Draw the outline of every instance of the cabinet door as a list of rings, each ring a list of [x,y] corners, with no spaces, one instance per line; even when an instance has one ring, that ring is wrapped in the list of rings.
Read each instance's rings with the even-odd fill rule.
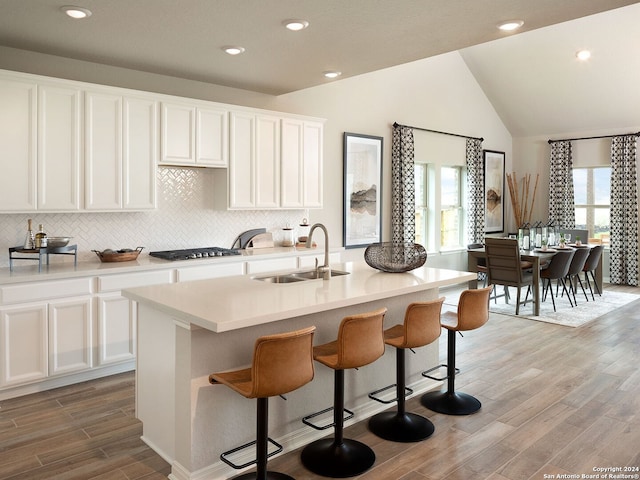
[[[196,165],[203,166],[207,166],[220,167],[224,168],[228,166],[228,110],[197,107],[196,138]]]
[[[0,339],[2,348],[0,350],[0,386],[7,386],[21,384],[45,378],[48,374],[47,361],[47,319],[46,304],[0,309]]]
[[[123,208],[132,210],[152,209],[156,207],[156,165],[158,160],[157,147],[158,132],[157,127],[157,102],[148,99],[124,97],[123,105]]]
[[[162,103],[162,142],[161,163],[171,165],[195,165],[196,161],[195,155],[196,115],[196,106],[164,103]]]
[[[104,93],[87,92],[86,97],[85,164],[85,209],[90,210],[122,210],[122,96]]]
[[[0,178],[0,211],[6,212],[21,211],[30,211],[36,209],[36,194],[37,184],[36,175],[37,147],[36,142],[37,88],[36,84],[5,79],[0,79],[0,143],[2,150],[0,158],[0,164],[2,171]]]
[[[49,375],[54,375],[90,369],[92,365],[93,352],[92,343],[92,311],[90,298],[82,298],[73,300],[57,301],[49,304],[48,310],[49,336]]]
[[[255,181],[255,187],[256,207],[261,208],[278,208],[280,204],[280,118],[260,115],[256,120],[256,150],[255,173],[254,177]]]
[[[75,211],[81,209],[80,170],[81,130],[80,122],[81,108],[81,90],[58,86],[41,85],[39,89],[38,106],[38,209],[49,211]]]
[[[256,204],[254,187],[255,179],[255,115],[250,113],[232,112],[230,118],[230,158],[228,174],[229,190],[229,208],[254,208]]]
[[[303,203],[305,208],[319,208],[323,206],[323,124],[319,122],[304,122],[303,147],[303,191],[304,199]]]
[[[304,129],[302,121],[293,119],[283,119],[282,124],[282,154],[281,177],[281,203],[283,208],[301,208],[304,206],[303,183],[303,135]]]
[[[111,295],[102,295],[98,297],[98,365],[105,365],[135,359],[136,338],[135,313],[136,304],[118,293]]]

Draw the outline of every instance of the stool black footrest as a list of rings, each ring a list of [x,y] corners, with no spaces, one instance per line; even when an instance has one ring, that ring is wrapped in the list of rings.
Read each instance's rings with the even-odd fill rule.
[[[257,463],[257,459],[254,459],[249,462],[239,465],[234,463],[226,457],[231,455],[240,451],[256,445],[257,441],[253,441],[235,448],[228,451],[224,452],[220,455],[220,459],[225,463],[235,469],[242,469]],[[267,441],[277,448],[277,449],[267,454],[267,459],[283,451],[283,446],[278,443],[272,439],[268,437]]]
[[[423,372],[422,371],[422,376],[436,381],[442,381],[446,380],[450,377],[447,375],[443,377],[436,377],[428,375],[431,372],[437,370],[441,368],[446,368],[449,366],[446,364],[441,364],[434,367]],[[455,369],[455,373],[456,375],[460,373],[460,369],[456,368]]]
[[[396,389],[397,384],[393,384],[372,392],[368,394],[369,398],[383,404],[389,404],[394,403],[398,401],[397,397],[389,400],[385,400],[381,398],[376,396],[376,395],[391,389]],[[409,388],[410,387],[405,387],[405,398],[413,393],[413,389]]]
[[[307,425],[317,430],[325,430],[334,426],[336,424],[333,422],[326,425],[321,426],[313,423],[309,421],[311,419],[327,413],[333,411],[334,407],[330,407],[323,410],[309,415],[302,418],[302,422]],[[354,414],[353,412],[345,408],[343,409],[344,421],[353,418]]]

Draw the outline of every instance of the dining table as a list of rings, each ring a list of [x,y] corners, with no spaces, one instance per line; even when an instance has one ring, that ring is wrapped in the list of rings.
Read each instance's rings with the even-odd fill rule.
[[[536,248],[529,250],[520,250],[520,256],[521,260],[531,262],[533,279],[532,284],[532,291],[534,299],[534,303],[533,316],[540,316],[540,302],[541,298],[540,277],[541,266],[551,259],[557,251],[554,247],[549,247],[548,249]],[[478,272],[478,259],[486,258],[485,247],[477,248],[468,249],[468,271],[473,272]],[[600,292],[602,292],[603,276],[602,262],[603,256],[601,255],[598,264],[594,273],[596,284]],[[583,244],[579,246],[569,246],[565,248],[592,248],[596,246],[595,244]],[[469,289],[477,288],[477,277],[473,280],[469,281]]]

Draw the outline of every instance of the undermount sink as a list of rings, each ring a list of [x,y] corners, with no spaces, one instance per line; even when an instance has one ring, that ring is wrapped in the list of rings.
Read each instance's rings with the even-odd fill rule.
[[[269,283],[275,283],[279,284],[286,283],[291,283],[322,278],[322,274],[320,274],[315,270],[309,270],[307,271],[299,271],[283,274],[279,274],[253,277],[253,279]],[[331,270],[331,277],[346,275],[351,272],[347,272],[338,270]]]

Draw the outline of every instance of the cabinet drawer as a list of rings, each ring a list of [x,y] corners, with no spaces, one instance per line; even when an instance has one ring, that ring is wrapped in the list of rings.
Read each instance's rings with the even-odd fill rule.
[[[201,266],[195,267],[181,268],[177,270],[177,281],[180,282],[224,277],[229,276],[242,275],[244,272],[244,263],[230,263],[232,264],[212,265]]]
[[[98,291],[103,292],[118,291],[123,289],[130,288],[167,283],[171,283],[173,278],[173,270],[162,270],[158,271],[154,271],[131,274],[111,275],[98,277]]]
[[[92,292],[92,277],[58,281],[29,283],[0,287],[0,304],[4,305],[52,299],[56,298],[87,295]]]

